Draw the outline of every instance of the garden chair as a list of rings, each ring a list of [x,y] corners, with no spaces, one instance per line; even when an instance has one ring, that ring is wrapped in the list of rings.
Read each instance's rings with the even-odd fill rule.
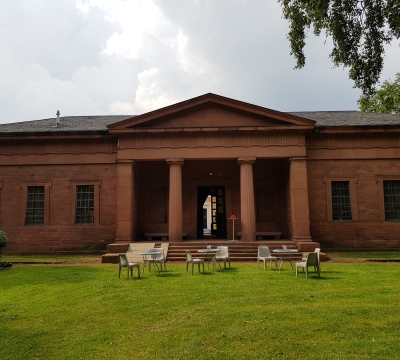
[[[217,251],[216,254],[213,259],[213,268],[214,266],[217,261],[221,269],[221,266],[218,260],[224,261],[224,268],[226,268],[226,263],[228,260],[229,264],[229,269],[230,267],[230,258],[228,246],[217,246],[217,249],[220,249],[220,251]]]
[[[298,268],[302,266],[303,272],[305,268],[306,278],[308,278],[308,268],[310,267],[314,267],[315,271],[317,272],[319,277],[320,277],[320,272],[317,252],[312,252],[310,253],[309,253],[306,259],[306,261],[297,262],[296,265],[296,278],[298,275]]]
[[[150,250],[153,251],[162,251],[162,253],[160,254],[155,254],[150,256],[148,255],[147,254],[145,262],[149,264],[149,271],[152,269],[150,268],[152,263],[159,263],[161,271],[162,271],[163,265],[164,263],[164,271],[166,271],[166,259],[165,255],[164,250],[163,248],[154,248]]]
[[[203,267],[203,274],[204,272],[204,259],[196,258],[194,258],[189,250],[185,250],[186,254],[186,268],[188,273],[189,262],[190,263],[192,264],[192,276],[193,274],[194,263],[198,265],[198,271],[200,274],[200,266],[202,263]]]
[[[318,261],[319,271],[321,271],[320,260],[320,250],[322,249],[318,248],[314,248],[316,249],[313,251],[317,253]],[[306,258],[302,258],[303,263],[305,260],[306,262]],[[316,271],[317,271],[316,267],[315,270]]]
[[[275,261],[276,271],[277,269],[277,257],[273,256],[272,257],[268,246],[259,246],[258,248],[257,265],[259,268],[259,262],[260,260],[264,262],[264,270],[266,270],[266,261],[269,260],[270,262],[270,267],[272,270],[272,261]]]
[[[121,269],[121,268],[126,267],[127,267],[128,272],[127,276],[129,279],[129,270],[131,274],[131,277],[133,277],[133,268],[137,268],[138,272],[138,278],[140,278],[140,264],[138,263],[131,263],[129,262],[127,257],[126,254],[119,254],[119,277],[120,279]]]

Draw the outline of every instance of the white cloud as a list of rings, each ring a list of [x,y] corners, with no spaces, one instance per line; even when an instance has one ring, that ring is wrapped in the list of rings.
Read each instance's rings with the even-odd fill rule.
[[[281,16],[281,10],[277,1],[251,0],[65,0],[61,2],[49,0],[19,0],[7,2],[0,13],[0,68],[0,122],[9,122],[50,117],[60,108],[62,115],[118,114],[138,114],[206,93],[211,92],[283,111],[355,109],[359,91],[353,89],[346,70],[333,69],[329,57],[330,45],[323,45],[324,39],[309,35],[306,48],[307,64],[303,70],[293,70],[296,61],[290,55],[289,45],[286,35],[289,26]],[[394,77],[400,60],[398,46],[388,47],[383,79]]]

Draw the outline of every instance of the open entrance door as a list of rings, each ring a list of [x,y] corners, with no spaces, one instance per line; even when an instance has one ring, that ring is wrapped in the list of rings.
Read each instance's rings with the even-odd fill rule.
[[[211,229],[209,229],[212,235],[219,239],[227,239],[226,218],[225,193],[225,186],[198,186],[197,211],[197,238],[201,240],[204,236],[207,223],[211,224]],[[208,215],[204,210],[204,204],[209,196],[211,200],[210,222],[204,219]]]

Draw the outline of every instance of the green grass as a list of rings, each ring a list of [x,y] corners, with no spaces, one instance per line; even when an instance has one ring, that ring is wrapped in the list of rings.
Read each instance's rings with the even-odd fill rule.
[[[232,269],[208,271],[204,274],[187,275],[184,264],[169,264],[165,273],[159,274],[145,272],[141,279],[126,279],[126,270],[118,280],[118,265],[64,266],[31,266],[19,265],[0,272],[0,322],[1,326],[0,359],[275,359],[395,359],[400,352],[400,288],[398,284],[400,263],[352,263],[322,263],[322,276],[319,280],[313,273],[307,281],[302,273],[297,279],[286,262],[281,273],[257,268],[255,264],[232,264]]]
[[[15,263],[56,263],[63,264],[61,263],[69,264],[74,263],[97,262],[99,265],[101,262],[101,255],[72,255],[54,254],[49,255],[1,255],[1,261],[5,261]]]
[[[330,258],[335,259],[335,258],[354,259],[383,259],[381,260],[388,259],[400,259],[400,252],[345,252],[341,253],[331,253],[329,254]]]

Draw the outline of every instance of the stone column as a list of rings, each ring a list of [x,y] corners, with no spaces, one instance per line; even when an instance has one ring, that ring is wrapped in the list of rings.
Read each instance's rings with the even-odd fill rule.
[[[134,222],[134,160],[117,160],[117,220],[116,239],[116,243],[124,243],[133,241]]]
[[[310,230],[309,207],[307,173],[307,157],[297,157],[293,158],[289,158],[290,164],[290,199],[291,221],[291,236],[293,241],[301,242],[304,241],[311,241]]]
[[[177,159],[165,159],[170,167],[169,190],[169,242],[178,241],[183,241],[183,221],[182,198],[182,167],[184,160],[179,158]]]
[[[255,241],[256,237],[256,229],[255,206],[254,193],[253,170],[252,165],[256,159],[255,157],[244,157],[242,158],[238,158],[238,162],[240,165],[240,188],[241,210],[241,233],[242,231],[241,239],[244,241]]]

